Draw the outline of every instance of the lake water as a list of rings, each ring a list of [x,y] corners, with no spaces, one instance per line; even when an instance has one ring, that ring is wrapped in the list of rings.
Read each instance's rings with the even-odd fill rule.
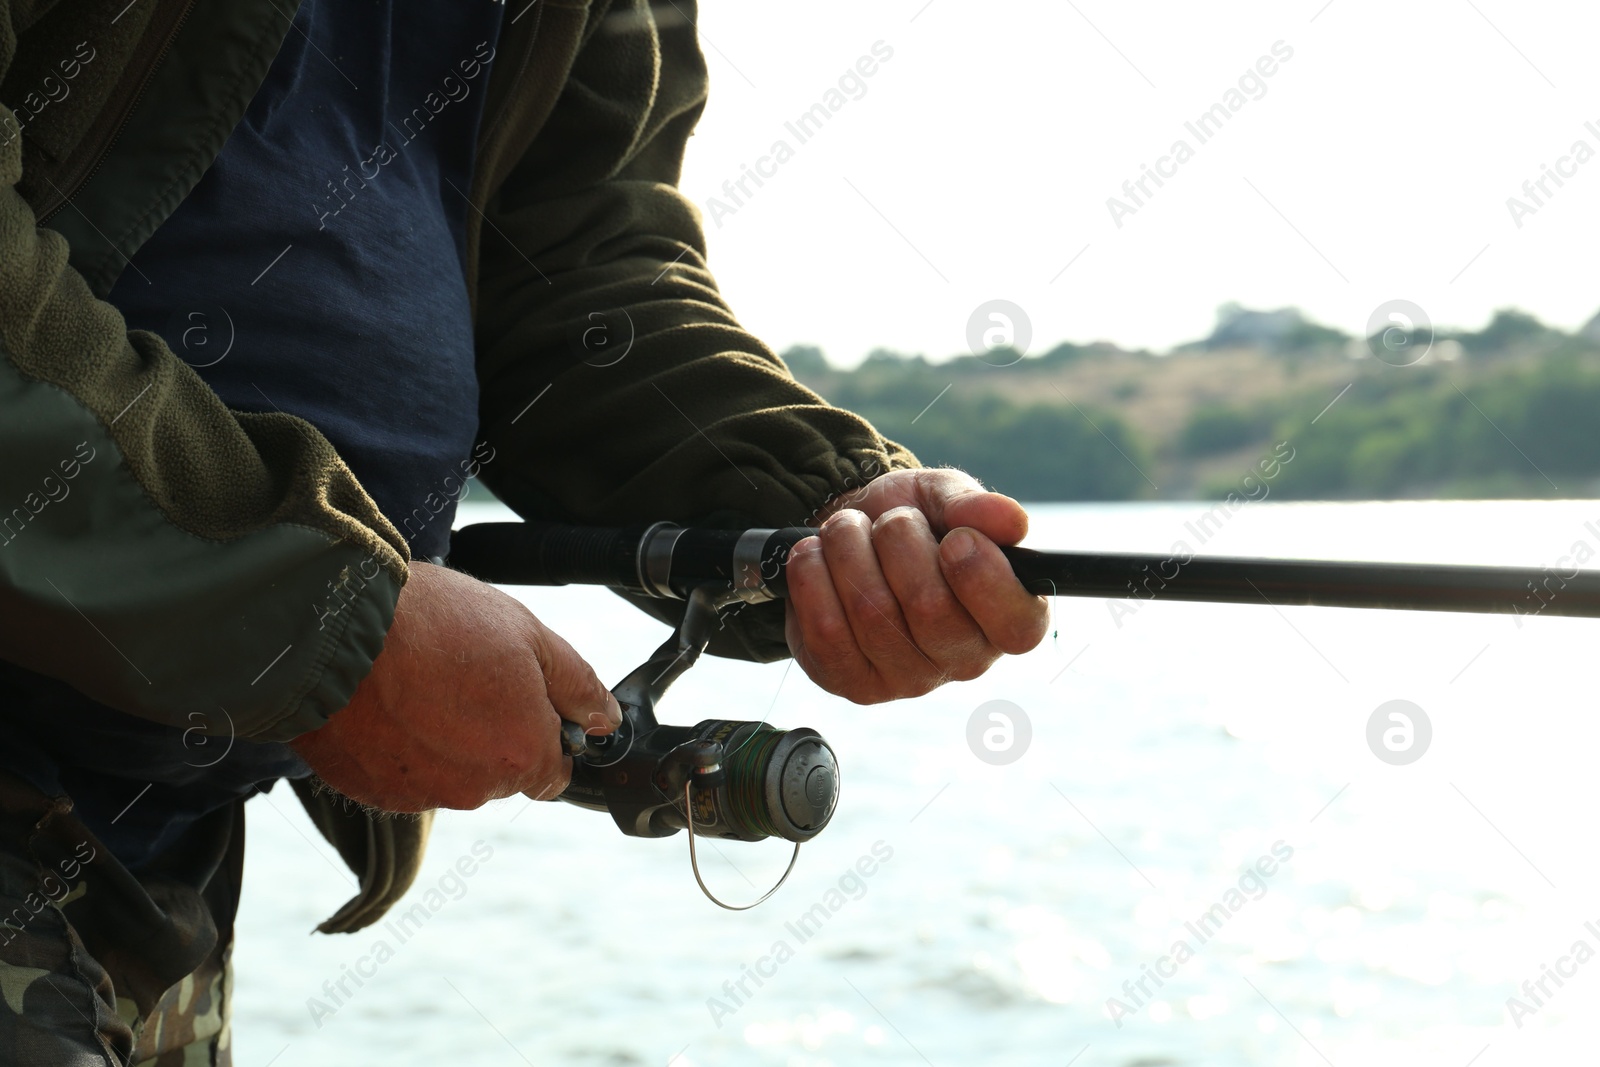
[[[799,670],[707,659],[684,675],[658,709],[664,722],[741,717],[820,729],[839,754],[843,787],[837,815],[771,901],[738,915],[712,906],[692,881],[684,835],[654,841],[623,837],[603,814],[517,798],[439,817],[422,875],[403,907],[422,902],[428,919],[402,940],[382,927],[339,938],[308,933],[353,892],[353,881],[283,787],[250,803],[250,848],[236,953],[235,1056],[240,1067],[299,1064],[822,1065],[1440,1065],[1593,1064],[1600,1028],[1600,865],[1595,861],[1598,621],[1208,604],[1146,604],[1117,616],[1108,601],[1061,598],[1054,602],[1055,637],[977,679],[913,701],[863,708],[820,692]],[[1600,501],[1246,505],[1201,547],[1184,526],[1204,505],[1037,506],[1030,546],[1164,552],[1178,539],[1208,553],[1553,565],[1579,542],[1600,551]],[[661,641],[666,629],[602,590],[517,591],[614,683]],[[789,846],[773,841],[701,849],[707,881],[727,899],[751,900],[782,872]],[[1423,709],[1433,729],[1426,755],[1403,767],[1381,762],[1367,746],[1367,722],[1379,705],[1402,698]],[[966,741],[969,718],[989,700],[1012,701],[1032,726],[1029,747],[1007,766],[980,761]],[[461,521],[503,517],[502,508],[472,503]],[[826,920],[790,927],[817,904]]]

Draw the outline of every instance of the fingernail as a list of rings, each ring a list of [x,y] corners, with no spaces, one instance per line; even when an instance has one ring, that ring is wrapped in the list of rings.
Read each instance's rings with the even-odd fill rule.
[[[971,531],[964,529],[957,529],[946,536],[941,546],[941,553],[949,563],[959,563],[968,559],[976,552],[978,545],[976,538]]]

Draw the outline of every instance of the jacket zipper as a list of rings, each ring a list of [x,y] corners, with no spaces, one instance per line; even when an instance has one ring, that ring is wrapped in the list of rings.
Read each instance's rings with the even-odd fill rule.
[[[65,207],[100,169],[134,112],[156,71],[160,66],[182,28],[197,0],[188,0],[182,11],[152,62],[143,75],[124,114],[98,153],[93,164],[72,186],[63,196],[62,201],[37,220],[39,225],[45,224]]]

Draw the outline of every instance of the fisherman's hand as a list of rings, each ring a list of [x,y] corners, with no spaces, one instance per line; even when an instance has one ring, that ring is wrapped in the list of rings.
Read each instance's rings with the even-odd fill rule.
[[[329,786],[355,800],[387,811],[419,811],[435,807],[467,809],[520,792],[536,799],[552,798],[568,784],[572,763],[560,746],[559,719],[575,722],[591,733],[609,733],[620,720],[620,706],[591,668],[560,636],[549,631],[518,601],[487,584],[446,568],[413,562],[383,649],[349,704],[318,729],[290,742]]]
[[[982,674],[1003,653],[1018,654],[1036,647],[1047,629],[1048,611],[1045,599],[1031,594],[1020,584],[998,546],[1016,544],[1027,533],[1028,515],[1014,499],[987,491],[966,473],[948,469],[917,469],[886,473],[828,511],[817,536],[796,544],[787,563],[787,643],[797,662],[823,689],[862,704],[924,694],[949,680],[969,680]]]

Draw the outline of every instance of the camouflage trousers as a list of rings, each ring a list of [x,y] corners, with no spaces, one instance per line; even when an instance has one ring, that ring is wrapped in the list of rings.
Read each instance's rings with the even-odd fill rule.
[[[243,849],[243,803],[205,817],[154,864],[136,874],[124,868],[76,816],[68,798],[47,796],[13,776],[0,771],[0,1064],[33,1067],[192,1067],[231,1064],[229,1034],[230,955]]]

